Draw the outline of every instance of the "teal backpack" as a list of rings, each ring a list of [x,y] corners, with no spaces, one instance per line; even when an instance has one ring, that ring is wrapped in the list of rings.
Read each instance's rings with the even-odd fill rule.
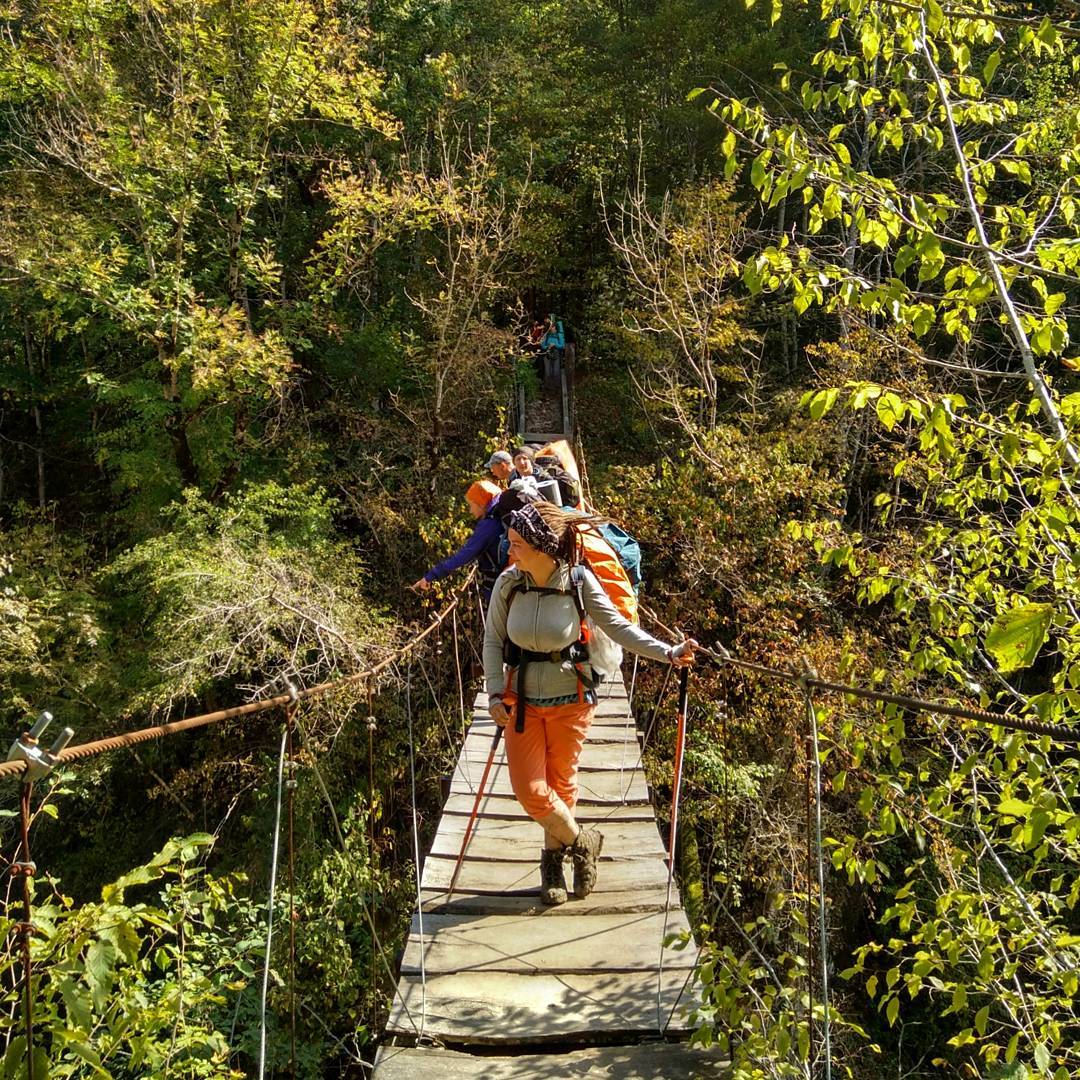
[[[639,592],[643,581],[642,570],[642,553],[639,543],[629,534],[615,523],[607,523],[599,526],[599,531],[614,550],[630,581],[635,593]]]

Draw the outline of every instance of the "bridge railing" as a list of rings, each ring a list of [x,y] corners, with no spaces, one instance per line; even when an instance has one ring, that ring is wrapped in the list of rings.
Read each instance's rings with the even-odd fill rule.
[[[13,884],[20,887],[17,901],[21,917],[14,926],[22,961],[22,1026],[25,1043],[25,1078],[35,1080],[35,1062],[41,1063],[41,1046],[35,1046],[34,987],[35,970],[31,954],[31,940],[34,933],[32,880],[39,871],[32,858],[31,836],[34,820],[34,784],[47,779],[55,770],[98,756],[226,721],[280,711],[283,721],[277,772],[277,797],[263,978],[258,1077],[266,1072],[266,999],[268,990],[282,805],[284,792],[288,819],[289,968],[291,1048],[291,1074],[296,1076],[295,914],[293,910],[293,810],[297,765],[294,744],[297,734],[308,742],[296,714],[300,703],[353,687],[368,705],[369,762],[376,728],[373,707],[375,695],[404,686],[406,691],[413,817],[413,839],[417,838],[414,751],[410,692],[412,659],[434,638],[436,655],[441,655],[441,630],[448,625],[452,631],[458,700],[465,702],[464,672],[469,668],[462,658],[464,640],[459,617],[475,597],[479,604],[475,568],[423,628],[379,661],[353,674],[304,688],[282,678],[284,692],[274,696],[77,745],[60,745],[71,735],[69,728],[51,751],[43,750],[38,741],[51,718],[47,713],[12,745],[8,761],[0,763],[0,779],[15,779],[20,783],[18,847],[8,866]],[[366,896],[360,896],[366,919],[391,985],[397,985]],[[345,843],[321,775],[314,769],[315,780],[330,807],[340,843]],[[419,889],[420,852],[413,850]],[[410,665],[404,678],[399,669],[403,661]],[[53,796],[50,790],[41,801],[46,802]],[[477,626],[481,625],[482,613],[478,611]],[[423,677],[432,685],[425,668]]]

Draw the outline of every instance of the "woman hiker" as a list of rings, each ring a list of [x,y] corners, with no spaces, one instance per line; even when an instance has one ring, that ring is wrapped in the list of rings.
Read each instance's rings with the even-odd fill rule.
[[[670,648],[620,616],[586,563],[579,571],[576,527],[597,520],[536,503],[512,512],[507,519],[511,565],[498,578],[493,589],[484,638],[483,657],[490,715],[505,731],[506,753],[513,792],[525,811],[542,827],[545,837],[540,863],[542,903],[551,905],[566,902],[567,889],[563,868],[566,853],[573,858],[573,896],[583,899],[593,890],[603,838],[598,830],[579,827],[573,815],[578,791],[577,764],[596,704],[593,670],[582,646],[581,611],[616,644],[648,658],[681,666],[691,664],[697,644],[692,638]]]
[[[509,475],[509,484],[521,479],[529,487],[535,485],[537,494],[558,505],[561,500],[557,481],[542,467],[535,462],[535,451],[526,444],[511,450],[514,469]]]
[[[473,561],[477,563],[480,576],[481,590],[485,601],[489,599],[494,582],[505,563],[500,547],[503,536],[503,524],[495,515],[496,504],[503,491],[490,481],[482,480],[471,484],[466,493],[466,501],[475,523],[471,536],[456,552],[431,569],[411,586],[415,591],[426,591],[434,583]]]

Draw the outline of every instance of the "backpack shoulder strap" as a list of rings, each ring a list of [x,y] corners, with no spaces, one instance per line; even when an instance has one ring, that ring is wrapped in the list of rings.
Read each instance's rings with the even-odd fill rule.
[[[541,595],[554,595],[565,596],[574,594],[574,590],[534,586],[528,584],[523,580],[519,580],[509,588],[507,599],[507,611],[518,594],[527,593],[535,593]]]

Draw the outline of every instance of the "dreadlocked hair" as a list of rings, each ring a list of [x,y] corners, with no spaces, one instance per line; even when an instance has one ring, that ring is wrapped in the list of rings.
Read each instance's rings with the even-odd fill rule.
[[[558,538],[558,549],[556,557],[564,561],[571,567],[583,561],[583,544],[580,534],[583,529],[596,528],[610,520],[600,515],[568,511],[557,507],[551,503],[541,500],[532,504],[540,516]]]

